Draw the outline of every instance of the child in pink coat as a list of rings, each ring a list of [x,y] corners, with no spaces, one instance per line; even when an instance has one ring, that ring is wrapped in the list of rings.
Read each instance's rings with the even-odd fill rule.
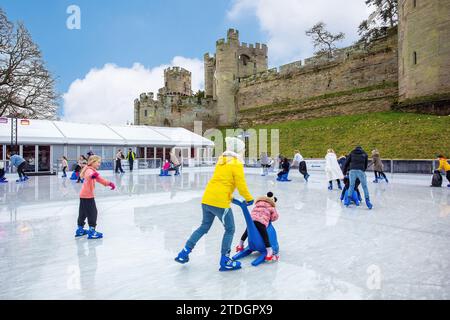
[[[272,192],[268,192],[267,196],[263,196],[256,199],[255,206],[250,213],[251,217],[254,222],[256,227],[261,235],[265,244],[267,252],[265,259],[267,261],[272,261],[273,255],[273,251],[268,237],[267,228],[270,222],[274,222],[278,219],[279,215],[276,209],[276,205],[277,199]],[[248,235],[247,229],[242,236],[239,244],[236,248],[237,252],[244,250],[244,241],[247,239]]]
[[[102,238],[103,234],[95,230],[97,223],[97,210],[94,197],[95,183],[97,182],[105,186],[109,186],[113,191],[115,188],[115,184],[101,177],[97,171],[101,164],[101,157],[94,155],[89,157],[87,164],[81,171],[80,176],[84,181],[80,193],[80,198],[79,215],[77,223],[78,227],[75,234],[75,237],[79,237],[87,234],[89,239],[95,239]],[[87,218],[89,226],[89,230],[84,229],[85,219]]]

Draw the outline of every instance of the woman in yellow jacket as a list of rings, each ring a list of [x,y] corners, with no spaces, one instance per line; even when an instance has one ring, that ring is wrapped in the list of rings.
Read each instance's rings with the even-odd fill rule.
[[[440,155],[438,156],[439,164],[439,168],[436,170],[440,171],[442,170],[446,172],[446,177],[449,182],[450,182],[450,165],[448,162],[447,158],[442,155]],[[450,187],[450,184],[448,184],[447,187]]]
[[[203,235],[207,233],[211,227],[215,217],[219,218],[223,225],[225,230],[222,242],[220,266],[220,271],[235,270],[241,268],[241,262],[232,260],[229,256],[235,229],[233,214],[230,206],[234,191],[237,187],[239,194],[244,197],[249,206],[253,203],[253,198],[249,192],[246,184],[242,159],[245,151],[245,143],[238,139],[233,137],[226,137],[226,150],[218,160],[213,176],[207,186],[202,199],[202,204],[203,218],[200,227],[192,233],[185,246],[174,260],[183,264],[189,261],[189,254]]]

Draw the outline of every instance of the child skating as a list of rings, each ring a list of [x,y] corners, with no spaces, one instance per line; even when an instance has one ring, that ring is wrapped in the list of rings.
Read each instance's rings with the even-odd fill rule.
[[[274,222],[278,219],[279,215],[276,209],[276,205],[277,199],[272,192],[268,192],[266,196],[263,196],[256,199],[255,206],[252,210],[250,214],[253,221],[255,225],[262,237],[266,248],[267,254],[264,261],[272,261],[278,258],[274,257],[272,247],[270,243],[269,238],[267,231],[267,228],[270,222]],[[247,229],[243,234],[240,241],[238,246],[236,247],[236,251],[239,252],[244,250],[244,243],[248,236]]]
[[[80,176],[84,180],[80,194],[80,201],[78,222],[78,227],[76,231],[75,237],[83,236],[87,234],[89,239],[95,239],[102,238],[103,234],[96,231],[97,211],[94,195],[95,183],[97,182],[105,186],[109,186],[113,191],[115,188],[115,184],[101,177],[97,171],[101,164],[101,157],[94,155],[89,158],[87,165],[81,170]],[[84,229],[86,217],[88,221],[89,230]]]
[[[378,180],[384,179],[387,183],[389,182],[384,172],[383,173],[384,167],[379,152],[376,148],[372,152],[372,161],[369,165],[368,167],[373,166],[374,173],[375,177],[374,183],[378,183]]]
[[[62,165],[61,163],[63,173],[62,178],[63,178],[67,177],[66,170],[68,170],[68,162],[66,157],[64,156],[61,157]]]
[[[202,222],[199,228],[195,230],[187,241],[184,248],[180,251],[175,261],[183,264],[189,261],[189,255],[194,248],[196,244],[210,229],[216,216],[222,223],[225,230],[222,241],[220,263],[220,271],[227,271],[236,270],[241,268],[241,262],[230,259],[231,246],[235,229],[233,213],[230,207],[234,191],[237,187],[240,195],[244,197],[248,205],[253,204],[253,198],[249,192],[244,176],[243,157],[245,150],[245,145],[243,141],[233,137],[226,137],[226,150],[218,160],[214,172],[213,176],[208,183],[202,199],[202,207],[203,215]]]

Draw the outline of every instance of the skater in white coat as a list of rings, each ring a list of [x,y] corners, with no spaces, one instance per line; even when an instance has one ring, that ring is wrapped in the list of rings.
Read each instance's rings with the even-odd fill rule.
[[[326,174],[329,184],[328,189],[331,190],[333,189],[332,182],[334,180],[336,180],[339,189],[342,189],[340,180],[344,178],[342,171],[337,160],[336,154],[335,153],[333,149],[328,149],[325,158],[326,162],[325,169]]]

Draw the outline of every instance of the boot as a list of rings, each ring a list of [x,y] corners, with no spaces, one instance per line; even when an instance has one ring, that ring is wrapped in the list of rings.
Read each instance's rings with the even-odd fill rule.
[[[88,234],[89,231],[85,229],[81,226],[78,226],[77,231],[76,229],[75,237],[80,237],[85,235]]]
[[[88,239],[96,239],[103,238],[103,234],[99,232],[96,231],[94,227],[90,227],[88,233]]]
[[[338,189],[342,190],[341,181],[340,180],[336,181],[338,182]]]
[[[186,247],[184,247],[179,253],[175,260],[176,261],[183,264],[188,262],[189,260],[189,254],[190,254],[192,250],[190,248]]]
[[[328,190],[332,190],[333,188],[331,180],[329,183]]]
[[[378,183],[378,177],[375,177],[375,180],[373,180],[373,183]]]
[[[230,259],[228,255],[222,255],[221,258],[220,263],[220,267],[219,271],[231,271],[236,270],[241,268],[241,262]]]
[[[304,177],[305,181],[308,182],[308,178],[311,176],[307,173]]]
[[[365,201],[368,208],[371,209],[373,208],[373,205],[371,203],[369,198],[366,198]]]

